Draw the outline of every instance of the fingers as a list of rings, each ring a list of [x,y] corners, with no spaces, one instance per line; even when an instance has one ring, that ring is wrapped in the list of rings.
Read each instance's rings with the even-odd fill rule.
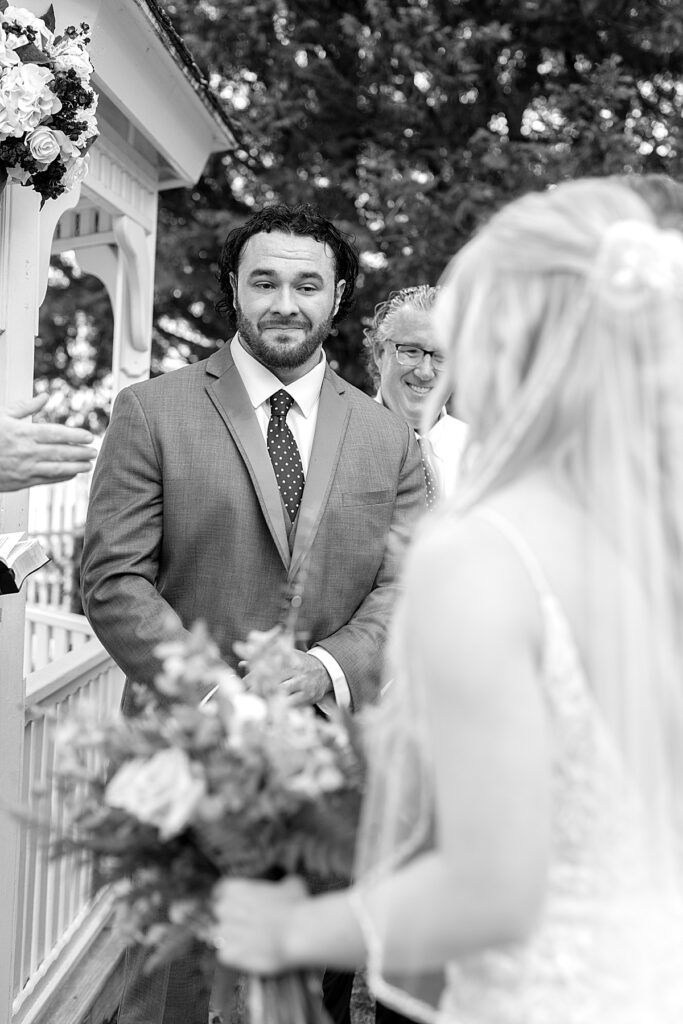
[[[50,463],[41,463],[33,467],[28,480],[23,482],[23,486],[34,486],[38,484],[54,483],[66,481],[79,474],[89,472],[92,467],[92,463],[88,461],[61,461]]]
[[[39,444],[67,446],[75,446],[90,445],[94,438],[92,434],[87,430],[59,424],[39,423],[32,424],[30,430],[32,439]],[[96,450],[92,449],[91,458],[96,454]]]
[[[34,415],[45,407],[50,397],[47,393],[43,393],[32,398],[24,402],[16,403],[6,409],[6,413],[14,418],[21,419]]]
[[[97,455],[96,449],[86,447],[82,445],[60,444],[42,444],[32,450],[32,460],[35,467],[47,468],[52,463],[61,463],[80,462],[89,465],[91,460]]]
[[[307,687],[305,685],[304,680],[300,677],[291,677],[281,681],[280,685],[292,703],[297,706],[311,703]]]
[[[288,967],[282,943],[283,935],[295,906],[308,896],[307,889],[302,879],[296,876],[290,876],[279,882],[238,879],[224,879],[218,882],[213,891],[214,916],[215,922],[210,936],[222,963],[250,972],[265,974],[277,973]]]

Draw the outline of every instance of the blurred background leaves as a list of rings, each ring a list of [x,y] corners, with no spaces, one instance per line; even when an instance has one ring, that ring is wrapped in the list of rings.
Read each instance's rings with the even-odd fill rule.
[[[676,0],[308,0],[174,0],[165,5],[170,18],[233,119],[240,144],[234,152],[213,157],[195,188],[162,193],[159,223],[152,374],[208,355],[233,332],[215,311],[217,259],[226,233],[264,203],[310,201],[355,237],[363,256],[355,310],[325,347],[332,364],[350,381],[369,390],[362,352],[362,331],[376,304],[393,288],[437,281],[448,259],[498,206],[522,192],[581,175],[649,171],[683,178],[683,6]],[[107,377],[111,363],[111,315],[103,287],[61,259],[56,257],[50,298],[42,312],[36,372],[40,387],[54,390],[57,417],[101,428],[108,418]]]

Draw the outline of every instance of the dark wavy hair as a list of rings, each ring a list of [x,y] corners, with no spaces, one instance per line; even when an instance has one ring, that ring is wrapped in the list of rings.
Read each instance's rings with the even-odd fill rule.
[[[329,246],[333,253],[335,262],[335,283],[343,279],[346,283],[334,321],[345,317],[352,306],[356,280],[359,269],[359,255],[353,239],[337,227],[310,204],[299,204],[292,206],[282,203],[267,206],[229,233],[222,248],[217,278],[223,295],[216,303],[216,311],[229,318],[234,317],[233,290],[230,281],[230,273],[237,274],[242,251],[249,238],[259,233],[277,231],[304,237],[310,237]]]

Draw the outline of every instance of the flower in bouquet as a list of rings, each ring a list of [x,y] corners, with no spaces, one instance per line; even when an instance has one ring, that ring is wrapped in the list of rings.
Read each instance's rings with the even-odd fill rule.
[[[9,179],[34,189],[41,195],[43,204],[48,198],[56,198],[82,180],[87,169],[87,153],[98,134],[96,118],[97,95],[89,85],[93,69],[86,48],[90,41],[86,24],[68,27],[62,34],[56,35],[52,8],[41,18],[22,8],[9,5],[6,0],[0,0],[0,193]]]
[[[295,706],[277,683],[294,647],[283,631],[252,635],[250,670],[243,680],[224,664],[203,626],[196,626],[187,641],[165,644],[159,652],[164,664],[154,690],[139,688],[140,714],[106,721],[70,719],[57,732],[57,780],[66,796],[71,821],[54,842],[55,854],[78,850],[95,855],[99,882],[116,884],[119,926],[133,939],[149,947],[152,967],[189,949],[197,937],[204,943],[206,965],[214,966],[214,951],[210,946],[214,886],[225,875],[273,878],[294,872],[324,880],[349,878],[352,863],[364,772],[358,742],[348,721],[324,719],[311,707]]]

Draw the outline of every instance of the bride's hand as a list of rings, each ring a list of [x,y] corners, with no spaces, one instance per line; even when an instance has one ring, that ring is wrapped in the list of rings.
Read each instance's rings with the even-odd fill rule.
[[[288,961],[286,938],[295,909],[309,897],[304,883],[299,877],[291,876],[278,883],[237,879],[223,879],[214,888],[214,916],[216,922],[212,931],[212,938],[219,960],[224,964],[246,972],[266,975],[278,973],[296,965]]]

